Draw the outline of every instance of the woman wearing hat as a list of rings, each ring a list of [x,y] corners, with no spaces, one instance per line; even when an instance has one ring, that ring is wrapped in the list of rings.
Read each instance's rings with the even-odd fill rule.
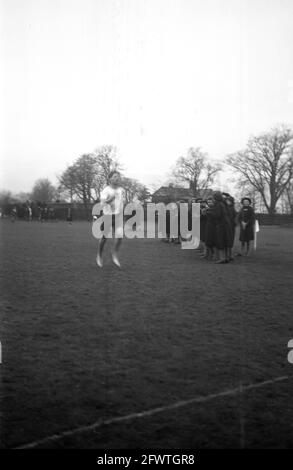
[[[200,240],[202,244],[203,248],[203,253],[200,257],[205,258],[207,257],[207,250],[205,236],[206,236],[206,232],[207,212],[207,201],[205,200],[201,200],[200,205]]]
[[[214,201],[211,195],[207,200],[206,218],[205,231],[206,256],[204,257],[209,260],[217,260],[216,235],[216,229],[215,218],[213,217],[213,213]]]
[[[251,206],[251,199],[248,197],[244,197],[241,201],[242,207],[240,211],[238,216],[238,220],[240,224],[240,235],[239,239],[241,242],[241,254],[247,256],[250,248],[250,241],[254,240],[254,230],[255,216],[253,208]]]
[[[231,230],[231,237],[229,237],[229,241],[227,249],[227,257],[231,262],[234,258],[232,252],[234,243],[236,226],[237,226],[237,213],[235,209],[235,201],[233,197],[229,194],[225,193],[223,193],[223,195],[227,209],[228,215],[230,220]]]
[[[212,215],[215,220],[216,243],[216,247],[218,250],[219,256],[219,260],[216,261],[216,263],[221,264],[229,262],[228,255],[228,247],[232,247],[232,231],[231,222],[225,202],[221,192],[216,190],[213,194],[214,202],[214,206],[212,210]]]

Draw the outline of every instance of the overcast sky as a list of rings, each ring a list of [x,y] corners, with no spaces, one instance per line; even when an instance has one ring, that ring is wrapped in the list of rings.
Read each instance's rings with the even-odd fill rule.
[[[117,145],[126,175],[138,178],[146,184],[163,182],[175,160],[191,146],[199,146],[214,159],[222,159],[226,154],[242,148],[250,134],[258,133],[280,122],[293,123],[293,0],[1,0],[1,91],[0,116],[1,188],[28,192],[37,178],[47,177],[56,183],[56,177],[77,157],[103,144]]]

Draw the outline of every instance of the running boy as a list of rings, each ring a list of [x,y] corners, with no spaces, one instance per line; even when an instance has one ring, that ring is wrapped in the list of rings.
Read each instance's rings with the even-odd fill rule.
[[[123,190],[120,184],[121,177],[119,171],[115,170],[110,172],[108,179],[109,185],[105,187],[101,193],[100,201],[103,205],[103,213],[111,218],[112,233],[114,230],[114,246],[112,254],[112,258],[113,262],[116,266],[121,267],[118,256],[118,251],[122,243],[123,231],[123,227],[118,220],[118,215],[122,216],[122,225],[123,223]],[[103,258],[102,258],[104,247],[107,239],[104,235],[99,241],[98,248],[98,252],[96,260],[99,267],[103,267]]]

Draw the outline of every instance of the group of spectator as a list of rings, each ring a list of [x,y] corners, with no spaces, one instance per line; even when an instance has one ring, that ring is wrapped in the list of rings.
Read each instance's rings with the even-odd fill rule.
[[[10,208],[9,215],[12,222],[15,222],[18,218],[23,219],[29,221],[36,220],[42,222],[49,220],[55,220],[55,212],[53,208],[47,206],[47,204],[38,204],[26,202],[27,203],[15,205]]]
[[[229,194],[214,190],[213,194],[206,199],[198,198],[192,201],[200,204],[200,235],[202,258],[213,261],[218,264],[228,263],[234,260],[234,256],[233,249],[234,245],[236,228],[239,223],[240,231],[239,239],[241,243],[241,251],[236,255],[248,256],[250,249],[250,242],[254,239],[255,235],[254,231],[255,217],[251,199],[247,197],[242,198],[241,203],[241,208],[238,213],[235,208],[235,199]],[[167,241],[174,241],[180,242],[180,238],[175,240],[170,237],[170,226],[167,220]],[[190,218],[192,213],[190,209]]]

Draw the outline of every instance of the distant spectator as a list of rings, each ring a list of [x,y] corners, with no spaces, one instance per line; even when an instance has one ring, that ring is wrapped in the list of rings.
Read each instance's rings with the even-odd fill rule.
[[[67,217],[66,219],[70,226],[71,225],[72,225],[73,220],[72,216],[72,212],[71,208],[68,208]]]
[[[18,207],[14,206],[11,211],[11,221],[14,222],[16,221],[17,215],[17,208]]]
[[[242,207],[240,211],[238,216],[238,220],[240,224],[240,235],[239,239],[241,242],[241,254],[245,256],[249,255],[250,245],[250,241],[254,240],[254,230],[255,216],[253,208],[251,206],[251,199],[248,197],[244,197],[241,201]]]

